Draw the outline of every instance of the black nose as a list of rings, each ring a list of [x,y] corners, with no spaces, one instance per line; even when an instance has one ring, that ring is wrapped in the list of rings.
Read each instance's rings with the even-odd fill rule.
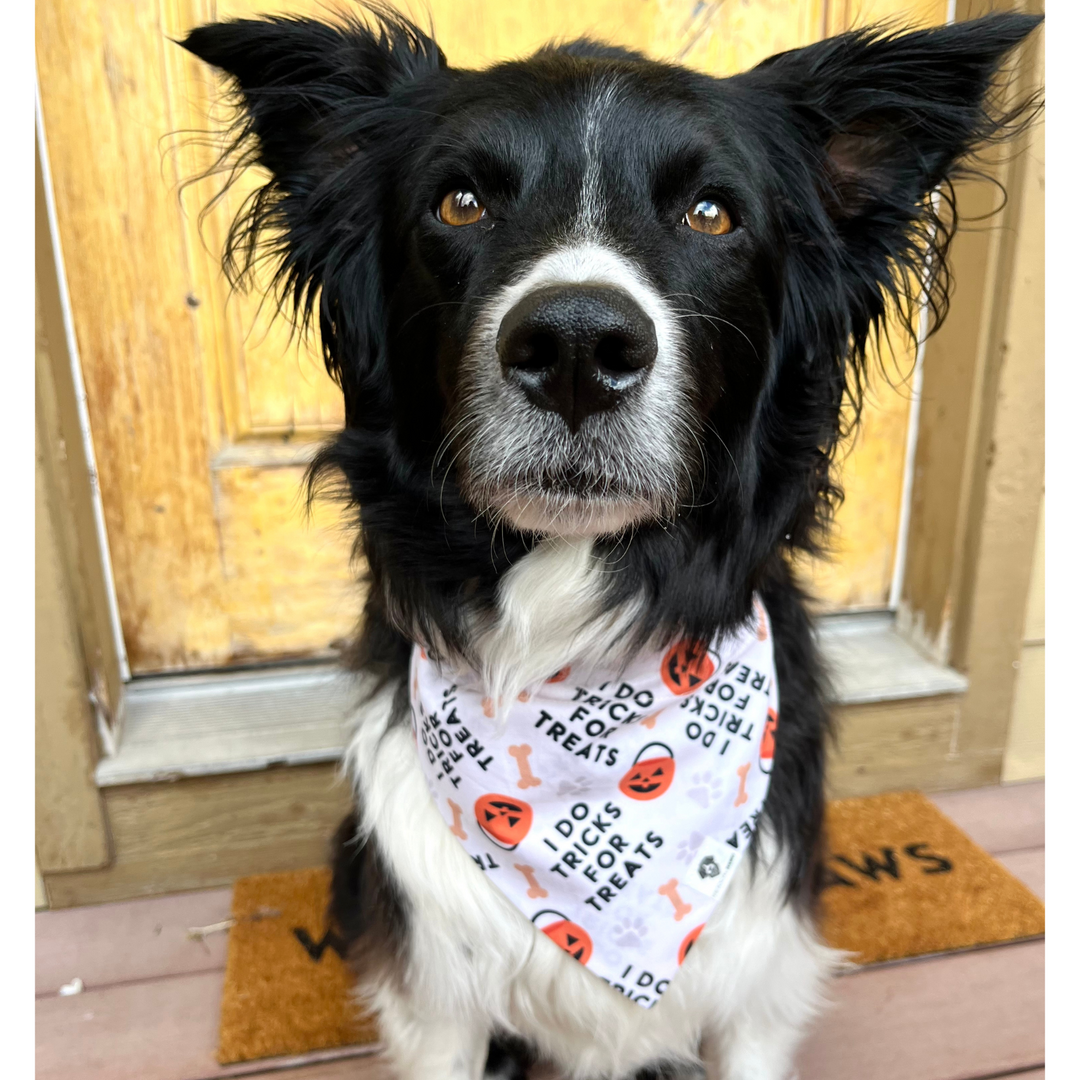
[[[630,389],[645,380],[656,356],[657,346],[653,321],[627,293],[617,288],[596,285],[549,286],[531,292],[503,317],[495,346],[507,378],[519,384],[536,407],[560,413],[572,431],[577,431],[587,416],[616,406]]]

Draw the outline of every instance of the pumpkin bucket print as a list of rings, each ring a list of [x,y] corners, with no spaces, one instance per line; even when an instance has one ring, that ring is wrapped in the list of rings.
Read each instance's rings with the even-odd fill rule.
[[[702,923],[690,931],[683,940],[678,951],[678,964],[681,966],[692,947],[704,929],[705,924]]]
[[[544,909],[532,917],[533,923],[560,948],[582,964],[587,966],[593,950],[592,940],[586,931],[578,924],[573,922],[557,911]]]
[[[661,674],[663,681],[669,690],[676,695],[683,696],[695,691],[712,676],[715,670],[715,664],[709,654],[707,645],[696,641],[683,640],[671,647],[665,655],[661,665]]]
[[[777,711],[770,707],[767,714],[768,718],[763,733],[760,748],[760,766],[763,772],[768,774],[772,771],[775,748],[775,735],[778,719]]]
[[[498,794],[486,794],[477,799],[474,808],[477,823],[486,836],[499,846],[507,850],[514,850],[527,835],[532,825],[533,815],[532,807],[527,803],[514,797]]]
[[[641,801],[646,801],[660,797],[671,787],[675,773],[675,759],[672,751],[665,743],[653,742],[643,747],[635,757],[634,764],[619,783],[619,790],[629,798]]]

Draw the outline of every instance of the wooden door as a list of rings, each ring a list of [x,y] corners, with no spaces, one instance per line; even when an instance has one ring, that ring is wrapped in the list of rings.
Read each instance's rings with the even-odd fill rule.
[[[229,219],[254,181],[242,180],[200,224],[199,212],[217,188],[211,179],[180,191],[180,183],[206,168],[208,151],[189,136],[207,127],[218,88],[211,73],[171,41],[203,21],[270,11],[325,13],[322,2],[191,0],[38,0],[37,19],[38,74],[60,235],[83,374],[124,640],[133,674],[332,654],[335,643],[352,632],[362,601],[350,555],[350,535],[337,506],[323,503],[306,520],[300,490],[304,466],[318,441],[341,425],[341,402],[311,342],[297,342],[254,295],[231,296],[216,261]],[[534,0],[526,5],[497,0],[430,0],[436,35],[452,64],[470,67],[528,53],[548,40],[591,34],[721,75],[744,69],[768,55],[877,18],[899,16],[910,22],[942,23],[947,0],[592,0]],[[888,601],[900,518],[910,395],[874,378],[861,436],[845,455],[843,477],[849,495],[839,515],[835,562],[806,568],[816,590],[832,608],[883,607]],[[905,355],[892,368],[898,385],[914,359]]]

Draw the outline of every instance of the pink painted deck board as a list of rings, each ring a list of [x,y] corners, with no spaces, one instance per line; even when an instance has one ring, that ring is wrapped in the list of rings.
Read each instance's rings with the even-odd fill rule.
[[[227,919],[231,890],[221,889],[38,914],[37,1080],[220,1080],[244,1076],[286,1080],[394,1080],[387,1062],[376,1055],[325,1060],[348,1050],[220,1067],[214,1061],[227,934],[210,935],[204,945],[190,940],[186,930]],[[800,1080],[975,1080],[1008,1072],[1013,1080],[1043,1080],[1043,942],[1031,942],[866,969],[837,981],[833,992],[838,1006],[823,1018],[803,1049]],[[1043,786],[1027,784],[934,796],[935,802],[1033,891],[1042,896],[1045,859],[1042,844]],[[56,996],[56,988],[78,974],[88,991],[66,999]]]
[[[36,994],[55,994],[60,986],[79,976],[88,990],[129,981],[224,968],[227,933],[210,934],[202,942],[188,938],[188,927],[205,926],[229,918],[232,888],[212,890],[38,913],[36,917]]]
[[[301,1067],[277,1074],[281,1080],[395,1080],[395,1074],[387,1062],[382,1058],[370,1056]],[[275,1074],[262,1074],[268,1080]]]
[[[998,861],[1037,896],[1041,899],[1045,899],[1045,851],[1041,848],[1003,853],[997,856]]]
[[[1042,1066],[1044,1058],[1043,1016],[1044,942],[1038,941],[865,970],[836,981],[834,994],[837,1007],[827,1014],[800,1053],[799,1077],[805,1080],[959,1080]]]
[[[58,1080],[77,1076],[81,1080],[195,1080],[221,1071],[214,1061],[223,972],[214,971],[182,975],[88,991],[76,996],[40,998],[37,1003],[37,1080]]]
[[[293,1077],[295,1064],[350,1056],[361,1080],[379,1080],[374,1066],[360,1065],[357,1048],[345,1048],[288,1058],[221,1066],[215,1061],[223,972],[212,971],[176,975],[140,982],[128,982],[68,997],[39,998],[37,1004],[37,1080],[201,1080],[281,1073]]]
[[[992,854],[1023,849],[1044,847],[1045,786],[1042,780],[955,792],[935,793],[930,796],[933,802],[978,844]]]

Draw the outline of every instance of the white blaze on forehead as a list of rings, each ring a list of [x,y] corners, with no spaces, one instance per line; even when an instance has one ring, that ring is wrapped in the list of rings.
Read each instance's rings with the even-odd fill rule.
[[[582,121],[582,132],[585,163],[583,173],[578,229],[586,236],[595,235],[603,225],[605,213],[601,187],[601,136],[608,113],[617,95],[617,84],[612,80],[602,82],[596,79],[585,104]]]

